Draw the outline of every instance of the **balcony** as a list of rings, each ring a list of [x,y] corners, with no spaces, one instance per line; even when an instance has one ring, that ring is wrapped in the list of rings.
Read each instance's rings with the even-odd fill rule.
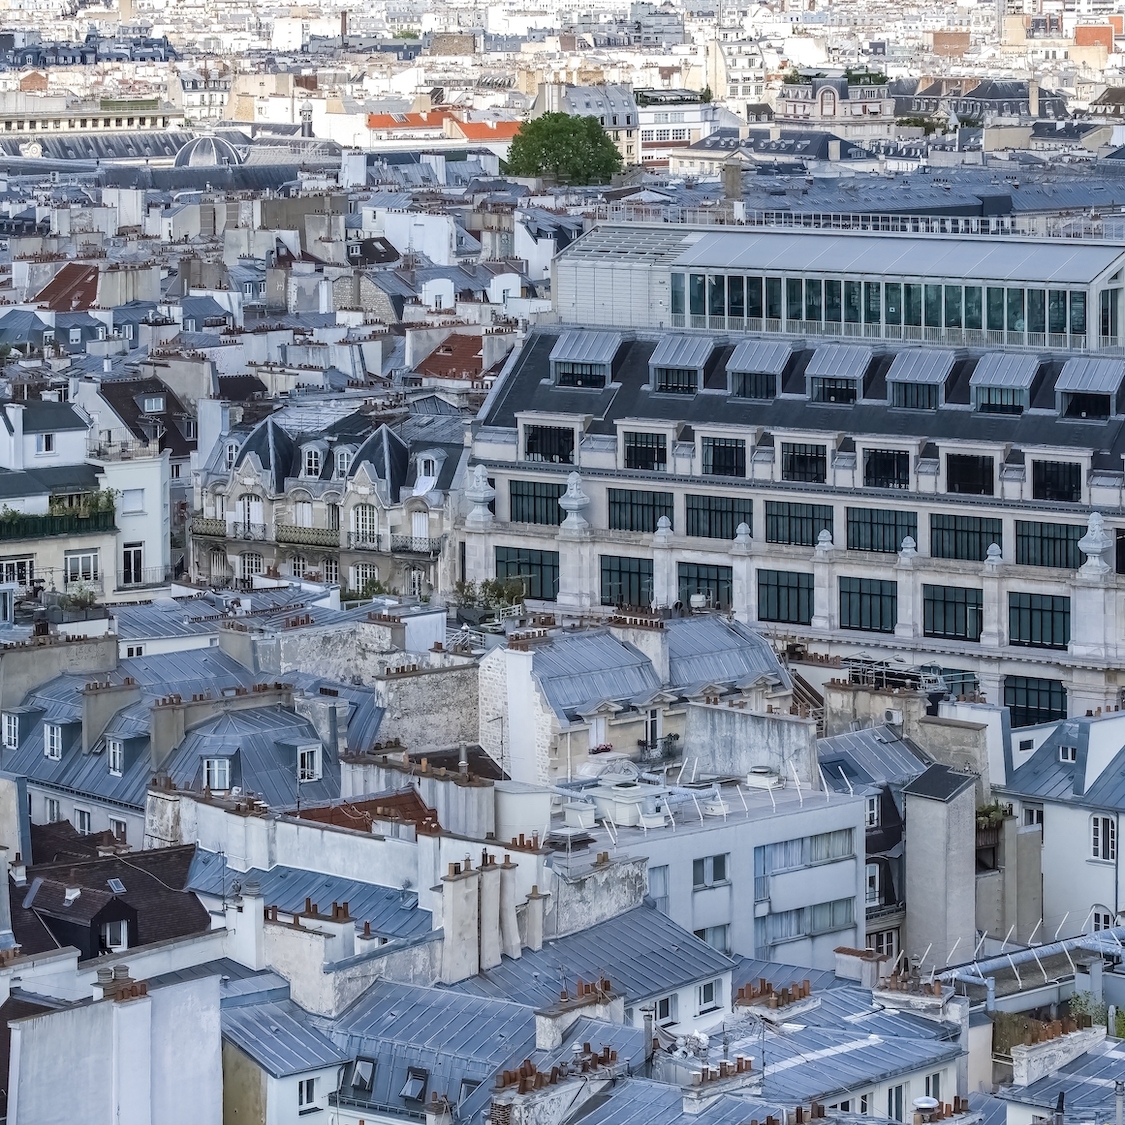
[[[104,461],[111,460],[128,460],[159,457],[160,453],[160,440],[147,441],[125,437],[122,440],[100,440],[88,441],[87,446],[88,455],[91,459]]]
[[[199,517],[192,517],[190,528],[192,535],[222,538],[227,538],[227,524],[223,519]]]
[[[378,532],[353,532],[348,534],[347,543],[349,548],[354,550],[375,551],[385,550],[385,547],[381,547]]]
[[[226,525],[226,537],[233,540],[262,541],[267,540],[267,528],[265,524],[242,522],[232,522]]]
[[[169,584],[175,576],[174,569],[171,565],[146,568],[136,568],[126,571],[118,571],[117,576],[117,589],[131,589],[145,587],[161,586]]]
[[[278,523],[276,527],[276,539],[278,543],[285,543],[335,548],[340,548],[340,534],[338,529],[334,529],[298,526]]]
[[[391,544],[391,551],[412,554],[427,555],[433,557],[441,553],[443,539],[439,538],[421,537],[406,535],[392,535],[390,536]]]
[[[117,532],[114,511],[98,511],[85,516],[77,514],[41,515],[17,514],[8,518],[0,518],[0,541],[8,541]]]

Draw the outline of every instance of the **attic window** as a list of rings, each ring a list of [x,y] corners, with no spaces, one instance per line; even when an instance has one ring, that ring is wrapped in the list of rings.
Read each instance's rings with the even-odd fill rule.
[[[119,895],[126,893],[126,889],[122,881],[117,878],[112,878],[107,881],[107,884],[112,893]]]
[[[18,715],[10,713],[3,713],[3,747],[7,749],[17,749],[19,744],[19,719]]]
[[[213,791],[227,791],[230,787],[230,760],[226,758],[205,758],[204,763],[204,786]]]
[[[145,413],[162,413],[165,409],[165,399],[163,395],[154,395],[152,396],[146,396],[143,401],[143,409]]]
[[[407,1079],[399,1095],[406,1100],[413,1101],[420,1101],[424,1100],[428,1076],[428,1071],[421,1068],[409,1067]]]
[[[362,1090],[368,1092],[372,1091],[375,1065],[372,1059],[357,1058],[353,1071],[351,1084],[353,1089]]]
[[[122,777],[124,763],[124,751],[123,742],[119,739],[110,738],[106,740],[107,761],[109,773],[113,776]]]
[[[128,926],[126,920],[122,919],[104,923],[101,928],[101,943],[106,952],[117,953],[128,949]]]
[[[424,458],[421,463],[421,475],[427,478],[436,476],[436,463],[434,459],[430,458]]]
[[[319,745],[298,748],[298,781],[303,782],[311,782],[319,780],[321,776],[321,758]]]
[[[228,470],[233,469],[236,459],[238,451],[238,445],[232,442],[227,444],[225,454],[225,465]]]
[[[335,455],[336,473],[337,477],[345,477],[350,468],[351,460],[351,452],[347,450],[338,450]]]
[[[321,469],[321,455],[319,450],[314,448],[305,449],[304,462],[304,475],[307,477],[319,477]]]
[[[1077,761],[1078,751],[1076,746],[1061,745],[1059,749],[1059,761],[1067,763],[1074,763]]]

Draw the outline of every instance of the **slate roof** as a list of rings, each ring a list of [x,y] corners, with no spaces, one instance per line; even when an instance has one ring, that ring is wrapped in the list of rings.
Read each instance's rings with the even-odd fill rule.
[[[195,892],[217,898],[227,897],[252,880],[259,883],[266,905],[276,906],[285,913],[304,910],[307,897],[326,912],[332,902],[347,902],[350,914],[362,930],[363,922],[370,922],[373,931],[388,938],[416,937],[432,931],[431,911],[418,909],[417,892],[348,879],[293,867],[278,865],[268,870],[254,868],[247,871],[238,871],[226,866],[223,855],[198,849],[185,884]]]
[[[141,945],[208,931],[211,917],[195,895],[184,889],[196,846],[190,845],[58,863],[37,864],[28,868],[26,886],[11,885],[12,910],[36,913],[49,928],[53,919],[91,919],[115,897],[136,910]],[[67,887],[81,887],[81,893],[69,907],[64,904]],[[108,884],[111,879],[120,880],[126,890],[116,894]],[[65,932],[59,932],[59,940],[65,940]]]
[[[969,410],[899,411],[888,408],[887,402],[859,401],[849,406],[812,403],[805,396],[805,371],[811,351],[795,351],[786,371],[780,397],[767,401],[745,401],[726,394],[725,363],[737,344],[719,342],[712,358],[715,374],[708,377],[704,389],[720,393],[674,396],[654,394],[649,389],[649,360],[656,345],[655,334],[640,336],[627,333],[615,367],[615,385],[600,392],[549,385],[549,355],[561,330],[530,332],[510,371],[498,383],[482,410],[481,421],[488,426],[515,428],[515,414],[529,410],[592,415],[587,433],[615,437],[618,418],[643,418],[695,426],[716,422],[775,430],[846,432],[897,437],[915,436],[933,441],[1010,442],[1014,447],[1095,448],[1109,451],[1109,459],[1120,469],[1125,446],[1125,420],[1114,418],[1097,425],[1054,415],[1054,379],[1059,364],[1043,364],[1031,404],[1048,408],[1018,415],[983,413]],[[947,384],[946,401],[969,404],[969,380],[981,353],[970,354],[956,363]],[[804,485],[809,492],[833,493],[833,486]],[[725,487],[739,487],[753,483],[724,478]],[[552,465],[538,464],[537,471],[554,471]],[[882,359],[890,366],[892,348]],[[560,475],[571,467],[559,466]]]
[[[315,1026],[311,1016],[290,999],[271,1003],[221,1008],[221,1023],[223,1037],[233,1043],[273,1077],[280,1078],[342,1063],[349,1057]]]
[[[829,786],[836,791],[847,791],[849,782],[853,788],[866,785],[901,784],[919,776],[929,766],[929,760],[913,743],[901,737],[890,727],[881,726],[819,739],[817,743],[820,766]]]
[[[791,685],[789,675],[781,665],[768,642],[759,634],[736,621],[723,618],[716,614],[697,614],[687,618],[672,619],[664,622],[668,640],[670,688],[690,696],[697,689],[713,684],[747,684],[763,676],[788,689]]]
[[[903,789],[905,794],[936,800],[946,804],[966,789],[975,785],[975,778],[969,775],[957,772],[944,765],[936,763],[929,766]]]
[[[620,641],[607,631],[592,630],[576,633],[558,633],[549,640],[534,647],[532,673],[550,706],[562,720],[572,720],[606,700],[623,701],[647,701],[662,688],[661,681],[650,660],[632,646]]]
[[[656,909],[643,905],[574,934],[547,941],[540,951],[524,950],[520,960],[504,957],[500,965],[450,987],[455,990],[481,996],[504,998],[541,1008],[555,1002],[562,987],[573,989],[577,978],[588,980],[608,978],[614,989],[624,993],[627,1006],[733,970],[734,961],[682,928]]]
[[[685,1114],[683,1092],[678,1086],[636,1078],[630,1078],[613,1085],[585,1101],[576,1114],[567,1119],[567,1124],[580,1121],[584,1125],[681,1125],[686,1119],[697,1125],[742,1125],[752,1119],[762,1121],[779,1113],[778,1106],[771,1106],[733,1094],[721,1094],[698,1113]]]
[[[145,424],[142,419],[157,419],[162,430],[159,442],[160,450],[168,450],[172,459],[186,459],[196,447],[196,441],[185,437],[176,420],[189,419],[190,414],[173,390],[155,376],[141,379],[102,381],[99,393],[138,440],[148,441],[152,433],[152,422]],[[149,414],[144,411],[144,399],[162,395],[166,409],[159,414]]]

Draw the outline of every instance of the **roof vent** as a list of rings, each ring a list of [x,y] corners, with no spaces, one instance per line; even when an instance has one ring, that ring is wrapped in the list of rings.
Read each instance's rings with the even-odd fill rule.
[[[67,887],[65,890],[63,905],[69,907],[78,899],[81,893],[81,888],[77,887]]]

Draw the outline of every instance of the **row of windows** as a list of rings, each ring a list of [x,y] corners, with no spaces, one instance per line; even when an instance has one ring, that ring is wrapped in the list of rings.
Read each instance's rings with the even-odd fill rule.
[[[1032,461],[1032,499],[1079,504],[1082,499],[1082,466],[1078,462]],[[946,454],[946,490],[952,494],[995,496],[995,459],[989,455]],[[863,486],[869,488],[910,490],[911,454],[903,450],[865,449],[863,453]],[[828,457],[826,444],[783,442],[781,446],[781,479],[788,482],[827,484]],[[747,443],[741,438],[702,436],[701,441],[701,475],[747,478]],[[566,464],[573,464],[574,431],[566,427],[526,426],[524,433],[524,460]],[[626,430],[623,435],[625,469],[647,472],[668,472],[667,435]],[[826,402],[855,401],[853,380],[813,380],[813,401]]]
[[[671,274],[671,311],[674,317],[702,316],[802,321],[815,324],[837,323],[1039,333],[1086,335],[1086,292],[1076,290],[948,285],[907,282],[876,282],[855,280],[675,273]]]
[[[931,518],[931,557],[983,562],[991,543],[1003,548],[1003,522],[995,518],[933,514]],[[1081,525],[1016,521],[1016,564],[1075,569],[1082,565],[1078,543],[1087,530]],[[905,537],[918,541],[917,512],[847,507],[846,549],[897,554]],[[753,528],[753,501],[749,498],[695,495],[685,496],[686,532],[688,536],[733,540],[740,524]],[[834,514],[831,506],[766,501],[766,542],[814,546],[822,529],[834,534]],[[608,489],[609,529],[647,533],[655,533],[659,519],[667,516],[673,531],[676,527],[673,493],[620,489]],[[564,517],[558,501],[566,486],[548,482],[510,481],[511,521],[558,527]]]
[[[600,600],[602,605],[628,607],[650,606],[654,600],[653,561],[648,559],[602,555],[600,559]],[[731,567],[691,563],[679,563],[677,575],[678,585],[678,600],[687,606],[694,595],[703,595],[706,606],[730,608],[733,598],[733,572]]]

